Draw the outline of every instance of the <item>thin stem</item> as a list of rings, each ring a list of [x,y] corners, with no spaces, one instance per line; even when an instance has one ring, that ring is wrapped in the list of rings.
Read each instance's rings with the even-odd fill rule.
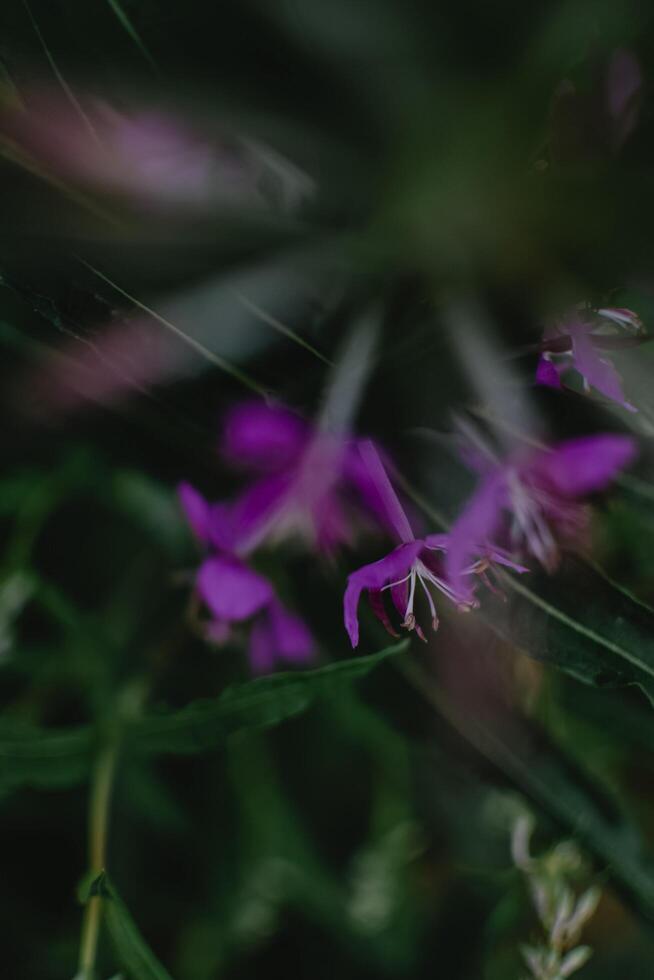
[[[106,863],[107,835],[110,808],[118,750],[118,739],[115,737],[105,745],[98,757],[94,771],[90,798],[88,830],[89,834],[89,873],[94,878],[103,871]],[[102,911],[102,899],[98,894],[89,898],[86,905],[81,933],[78,980],[94,980],[96,959]]]

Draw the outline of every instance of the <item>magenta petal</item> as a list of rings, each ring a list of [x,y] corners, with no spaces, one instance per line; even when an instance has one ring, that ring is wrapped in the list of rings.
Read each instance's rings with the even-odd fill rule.
[[[587,383],[609,399],[616,402],[631,411],[636,411],[635,407],[626,401],[622,390],[621,379],[612,364],[600,356],[591,338],[589,325],[577,320],[569,323],[569,329],[573,344],[573,353],[575,366],[581,375],[586,379]]]
[[[211,507],[202,495],[188,482],[181,482],[177,489],[179,500],[189,525],[197,538],[204,543],[208,543],[210,535],[210,521]]]
[[[336,494],[332,492],[315,504],[311,515],[315,530],[316,542],[319,552],[329,556],[333,555],[341,544],[350,541],[352,536],[351,523],[342,504]]]
[[[390,587],[391,598],[394,606],[404,622],[406,615],[408,603],[409,589],[409,582],[406,580]]]
[[[560,379],[559,372],[551,360],[541,355],[538,362],[536,373],[536,382],[541,385],[553,388],[561,389],[563,387]]]
[[[380,590],[368,590],[367,594],[370,606],[374,614],[391,636],[398,638],[399,634],[394,629],[385,607],[384,603],[383,592]],[[402,617],[404,619],[406,607],[406,601],[403,606]],[[396,588],[401,588],[401,586],[392,586],[391,591]]]
[[[407,576],[423,545],[422,541],[413,541],[399,546],[388,555],[376,562],[364,566],[350,574],[344,597],[344,622],[353,647],[357,647],[359,636],[357,611],[360,595],[365,589],[378,590]]]
[[[611,434],[602,434],[569,440],[561,443],[550,452],[544,451],[537,454],[525,470],[525,477],[532,482],[534,477],[548,485],[563,497],[574,498],[602,490],[626,467],[633,461],[637,453],[636,441],[631,437]]]
[[[496,470],[482,481],[464,510],[452,527],[449,534],[449,544],[446,562],[446,575],[454,590],[466,596],[471,594],[470,586],[463,578],[463,574],[471,559],[484,549],[488,543],[496,537],[507,498],[506,478],[502,470]]]
[[[237,552],[247,553],[260,544],[272,528],[284,509],[291,484],[291,473],[280,473],[263,477],[255,482],[237,499],[232,510],[232,518]]]
[[[272,672],[277,661],[281,659],[293,663],[304,663],[312,659],[315,651],[313,636],[302,619],[288,612],[278,600],[274,599],[254,624],[250,635],[249,658],[253,672],[259,674]]]
[[[396,493],[388,477],[379,455],[372,441],[364,440],[358,444],[361,457],[367,469],[372,484],[378,496],[382,513],[386,514],[387,520],[400,541],[407,543],[414,540],[414,535],[407,517]]]
[[[314,639],[309,629],[301,618],[291,613],[278,601],[273,601],[267,611],[278,655],[289,662],[302,663],[312,659],[315,648]]]
[[[226,556],[219,556],[206,559],[200,567],[197,577],[197,589],[211,611],[219,620],[236,621],[248,618],[268,603],[273,595],[272,587],[266,579],[235,558]]]
[[[229,553],[235,551],[238,543],[238,530],[236,519],[235,506],[230,503],[219,502],[211,505],[209,519],[209,538],[212,545],[220,551]]]
[[[228,414],[225,424],[222,445],[222,450],[227,458],[239,464],[261,470],[280,471],[296,460],[306,444],[309,434],[309,428],[306,422],[285,408],[268,406],[258,402],[249,402],[236,407]]]

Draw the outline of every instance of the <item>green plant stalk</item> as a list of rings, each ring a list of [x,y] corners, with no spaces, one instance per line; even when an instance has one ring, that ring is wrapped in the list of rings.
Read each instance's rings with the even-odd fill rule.
[[[98,756],[92,779],[89,810],[89,870],[94,879],[105,869],[109,815],[119,744],[118,738],[114,737],[105,746]],[[96,959],[102,912],[102,898],[98,895],[91,895],[86,903],[81,935],[78,971],[78,980],[94,980]]]

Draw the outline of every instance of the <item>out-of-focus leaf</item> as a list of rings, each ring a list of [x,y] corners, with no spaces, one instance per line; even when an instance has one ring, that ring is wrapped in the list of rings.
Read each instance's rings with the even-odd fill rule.
[[[570,558],[559,576],[534,575],[525,581],[502,576],[511,593],[511,602],[505,606],[484,602],[492,624],[528,655],[564,670],[586,683],[601,687],[638,684],[650,699],[654,700],[654,614],[642,603],[579,560]]]
[[[25,785],[36,787],[61,787],[73,785],[85,779],[90,770],[93,756],[94,738],[92,730],[87,725],[74,729],[53,731],[16,725],[12,727],[5,725],[0,730],[0,793]]]
[[[92,889],[92,894],[103,896],[104,904],[104,919],[114,947],[115,953],[131,980],[172,980],[170,975],[159,961],[146,943],[127,908],[104,872],[96,881]]]
[[[317,696],[337,689],[340,684],[353,682],[363,677],[385,660],[406,650],[407,642],[403,641],[372,655],[353,658],[308,671],[281,673],[230,687],[216,700],[201,699],[178,711],[151,715],[135,725],[130,735],[144,752],[158,752],[191,753],[214,748],[226,737],[237,732],[267,728],[304,711]]]
[[[524,718],[514,715],[505,717],[500,725],[493,725],[454,704],[423,671],[403,661],[403,672],[426,699],[474,750],[569,833],[574,834],[597,859],[605,865],[619,888],[643,917],[654,921],[654,862],[651,853],[646,852],[638,829],[626,816],[620,804],[605,788],[593,780],[562,747],[556,744],[536,725]]]
[[[161,546],[172,555],[179,553],[186,539],[186,532],[180,517],[180,512],[175,496],[169,489],[139,473],[123,471],[116,474],[112,482],[113,500],[119,509],[138,522],[139,527],[146,529]]]

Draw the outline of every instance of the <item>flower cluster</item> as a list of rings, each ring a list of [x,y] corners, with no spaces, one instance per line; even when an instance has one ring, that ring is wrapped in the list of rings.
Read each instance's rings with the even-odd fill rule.
[[[479,484],[447,533],[427,533],[417,537],[389,477],[388,465],[373,443],[308,421],[284,407],[251,402],[233,408],[226,418],[220,451],[227,462],[249,476],[242,493],[232,501],[209,504],[189,483],[180,485],[180,499],[190,525],[207,552],[195,577],[195,594],[212,616],[202,629],[213,642],[225,642],[236,623],[249,623],[250,665],[255,672],[269,672],[279,660],[299,664],[312,658],[315,643],[305,622],[283,606],[269,581],[250,565],[254,553],[264,545],[292,540],[328,558],[354,543],[358,530],[365,524],[386,530],[396,542],[389,554],[350,573],[344,595],[344,624],[353,647],[359,644],[359,600],[365,595],[375,616],[394,637],[399,627],[426,638],[418,607],[423,606],[435,631],[438,627],[438,595],[461,612],[477,609],[480,585],[502,595],[496,573],[499,567],[522,575],[534,560],[550,573],[556,571],[562,550],[583,548],[589,537],[589,495],[605,490],[636,455],[636,442],[629,436],[605,433],[570,439],[553,445],[522,445],[499,458],[491,450],[465,453],[466,461],[478,474]],[[592,388],[631,411],[618,376],[603,352],[643,340],[643,326],[632,310],[604,308],[568,316],[548,329],[540,349],[537,381],[560,388],[565,371],[576,369],[587,391]]]
[[[269,581],[250,564],[253,555],[260,547],[288,539],[298,540],[324,554],[332,555],[341,545],[352,542],[361,518],[367,513],[374,516],[377,505],[371,481],[355,445],[305,420],[283,407],[248,402],[231,410],[225,421],[221,453],[230,464],[252,475],[241,494],[230,502],[209,503],[191,484],[181,483],[178,495],[189,524],[206,553],[195,576],[195,594],[212,616],[203,626],[203,634],[214,643],[225,643],[236,624],[249,624],[249,659],[253,672],[270,672],[278,661],[300,663],[309,661],[315,654],[315,642],[303,619],[285,609]]]

